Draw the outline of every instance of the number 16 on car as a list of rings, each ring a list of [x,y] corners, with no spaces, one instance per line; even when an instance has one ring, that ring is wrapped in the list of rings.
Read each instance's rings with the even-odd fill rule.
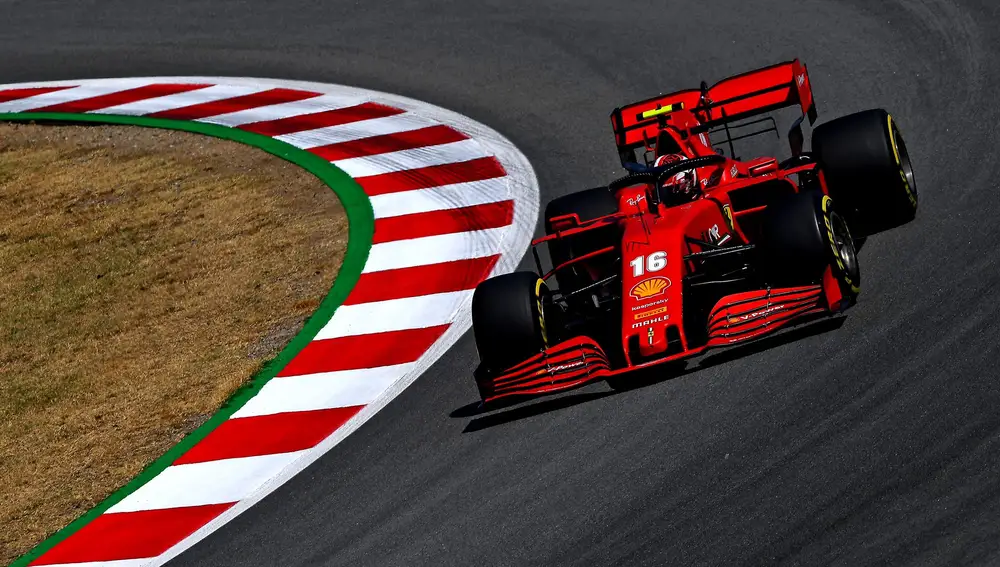
[[[657,251],[647,255],[641,255],[632,260],[629,264],[632,268],[633,277],[640,277],[646,273],[656,272],[664,269],[667,265],[667,256],[665,251]]]

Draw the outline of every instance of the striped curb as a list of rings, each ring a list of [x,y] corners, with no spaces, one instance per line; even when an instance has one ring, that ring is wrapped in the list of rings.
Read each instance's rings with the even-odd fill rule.
[[[62,120],[121,123],[188,130],[249,143],[307,167],[341,194],[351,192],[335,183],[359,186],[371,205],[346,203],[350,217],[349,259],[365,227],[364,216],[374,222],[367,256],[349,295],[341,279],[352,279],[346,258],[333,290],[299,336],[279,356],[270,375],[259,377],[249,392],[238,393],[214,418],[109,499],[13,564],[127,567],[163,564],[238,515],[330,450],[408,386],[470,328],[471,290],[487,276],[515,269],[532,236],[538,212],[538,186],[528,160],[499,133],[456,113],[404,97],[337,85],[264,79],[205,77],[153,77],[0,85],[0,120]]]

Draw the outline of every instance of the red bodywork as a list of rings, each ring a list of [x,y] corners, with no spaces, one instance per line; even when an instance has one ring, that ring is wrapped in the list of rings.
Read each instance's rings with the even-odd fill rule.
[[[621,240],[553,268],[542,276],[546,281],[571,266],[584,267],[595,258],[606,254],[621,255],[620,349],[613,357],[590,336],[575,336],[550,345],[537,355],[495,376],[476,375],[480,392],[486,402],[507,397],[556,392],[653,365],[694,356],[710,348],[731,345],[759,338],[812,315],[837,312],[847,307],[830,267],[815,285],[790,288],[752,289],[722,296],[713,306],[696,314],[685,314],[685,279],[699,272],[702,260],[696,254],[728,247],[745,247],[753,243],[756,232],[754,220],[772,198],[799,190],[796,174],[810,175],[825,193],[825,182],[815,163],[791,160],[782,166],[775,158],[765,157],[744,161],[730,159],[696,170],[701,195],[685,204],[648,206],[654,186],[647,182],[617,184],[618,213],[581,223],[576,214],[549,219],[554,232],[531,243],[533,247],[615,225]],[[804,117],[816,117],[806,68],[796,60],[726,79],[712,87],[669,94],[618,108],[611,114],[616,140],[623,162],[639,148],[655,156],[681,152],[688,158],[719,155],[709,140],[710,128],[787,106],[800,105]],[[793,155],[800,150],[792,139]],[[670,112],[654,112],[669,107]]]

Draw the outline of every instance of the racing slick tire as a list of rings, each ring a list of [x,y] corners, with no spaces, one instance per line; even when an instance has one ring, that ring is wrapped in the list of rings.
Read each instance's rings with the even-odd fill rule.
[[[872,109],[842,117],[818,126],[812,136],[813,153],[819,163],[825,177],[829,192],[857,237],[862,237],[896,227],[914,219],[917,209],[918,197],[910,158],[898,127],[889,113],[882,109]]]
[[[587,221],[616,213],[619,205],[613,194],[605,186],[572,193],[552,200],[546,205],[544,214],[546,234],[554,234],[551,218],[571,214],[577,214],[581,222]],[[555,267],[572,259],[607,246],[614,241],[614,227],[608,227],[562,241],[552,241],[549,246],[552,264]],[[555,275],[561,289],[575,289],[590,282],[582,270],[572,268]],[[600,259],[607,264],[610,269],[611,259]]]
[[[546,343],[543,300],[549,292],[545,284],[534,272],[514,272],[493,277],[480,283],[475,290],[472,301],[472,319],[475,339],[481,362],[481,370],[490,373],[501,372],[541,352]]]
[[[830,266],[845,298],[850,304],[854,303],[860,290],[861,277],[856,248],[846,221],[834,208],[832,198],[818,191],[809,191],[790,195],[768,206],[764,211],[759,244],[764,279],[773,286],[790,286],[814,284],[820,281],[827,266]]]

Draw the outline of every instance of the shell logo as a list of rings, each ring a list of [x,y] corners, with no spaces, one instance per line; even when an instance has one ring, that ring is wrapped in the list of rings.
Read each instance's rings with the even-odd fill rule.
[[[630,291],[630,295],[637,299],[642,300],[660,295],[671,285],[670,279],[662,277],[654,277],[642,281],[634,285]]]

